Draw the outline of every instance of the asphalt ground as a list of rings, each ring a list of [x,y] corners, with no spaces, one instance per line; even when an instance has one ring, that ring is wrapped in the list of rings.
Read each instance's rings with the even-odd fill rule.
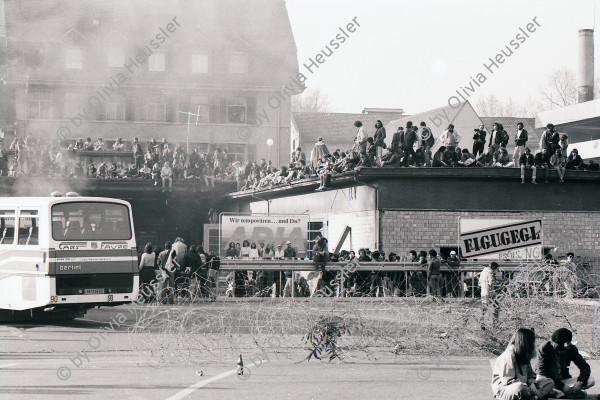
[[[244,362],[243,376],[238,375],[237,354],[220,353],[220,359],[207,360],[183,358],[174,353],[171,359],[162,352],[157,360],[151,351],[141,351],[130,335],[127,320],[120,326],[115,326],[119,313],[126,315],[124,307],[93,309],[82,319],[64,322],[42,323],[14,323],[0,325],[0,398],[7,399],[114,399],[332,399],[491,399],[491,369],[489,357],[470,357],[460,354],[440,358],[415,355],[408,357],[385,356],[374,359],[367,357],[346,358],[342,361],[322,362],[317,360],[303,361],[307,354],[306,348],[290,348],[280,351],[285,344],[278,341],[265,341],[260,348],[251,344],[241,350]],[[593,373],[598,379],[600,360],[590,360]],[[588,391],[590,400],[600,391],[596,386]],[[106,331],[105,327],[112,321],[115,330]],[[160,336],[164,332],[149,333]]]

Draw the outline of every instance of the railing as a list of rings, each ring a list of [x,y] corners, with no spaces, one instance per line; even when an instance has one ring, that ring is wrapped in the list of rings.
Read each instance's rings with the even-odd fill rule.
[[[391,279],[395,273],[403,273],[401,281],[404,287],[401,295],[408,295],[415,294],[412,287],[415,278],[420,276],[420,289],[423,290],[422,285],[427,286],[427,282],[423,280],[428,266],[413,262],[357,262],[342,261],[338,262],[329,262],[324,270],[335,272],[336,290],[329,295],[340,297],[344,297],[348,294],[344,291],[344,281],[352,272],[374,272],[384,276],[384,279]],[[276,272],[275,280],[279,283],[277,293],[280,297],[284,297],[283,287],[286,283],[287,278],[283,276],[284,271],[291,271],[291,289],[290,297],[295,297],[296,277],[294,272],[313,271],[319,275],[312,260],[300,259],[273,259],[257,260],[221,259],[221,271],[272,271]],[[496,276],[505,281],[511,280],[523,287],[525,294],[538,290],[548,282],[548,277],[553,276],[561,265],[551,265],[532,260],[514,261],[496,260],[500,266]],[[479,274],[492,260],[462,262],[459,268],[453,269],[446,264],[442,264],[440,270],[447,280],[456,279],[459,286],[456,296],[462,298],[465,294],[469,297],[475,297],[479,287],[477,278]],[[592,277],[595,285],[598,277],[589,273],[590,265],[586,263],[578,265]],[[394,295],[382,285],[381,291],[370,295],[385,296]],[[548,292],[556,290],[556,287],[547,289]],[[221,285],[225,277],[221,272]]]

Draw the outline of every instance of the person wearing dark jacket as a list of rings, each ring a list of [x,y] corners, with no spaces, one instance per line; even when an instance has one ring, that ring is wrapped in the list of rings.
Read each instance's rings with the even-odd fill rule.
[[[202,262],[200,256],[197,251],[197,247],[193,245],[189,247],[189,251],[185,253],[183,260],[183,267],[185,267],[184,276],[189,277],[190,279],[190,285],[189,287],[192,297],[195,297],[199,288],[202,293],[205,279],[207,278],[201,276],[202,274],[201,270]]]
[[[582,159],[578,154],[578,150],[577,149],[573,149],[569,155],[566,162],[566,169],[581,170],[585,169],[584,168],[585,164]]]
[[[528,140],[528,134],[524,127],[523,123],[519,122],[517,125],[517,131],[514,138],[515,148],[513,154],[513,159],[516,168],[520,167],[520,158],[522,154],[524,154],[526,144]]]
[[[486,140],[487,132],[484,125],[482,125],[477,129],[475,129],[475,132],[473,138],[474,143],[473,144],[473,153],[476,157],[484,153],[485,144]]]
[[[217,288],[217,283],[219,274],[220,266],[220,258],[212,251],[207,257],[208,266],[207,275],[207,292],[210,300],[215,301],[217,297],[218,293]]]
[[[406,128],[405,138],[404,142],[402,146],[405,153],[404,164],[406,166],[408,166],[410,158],[415,155],[414,145],[417,140],[417,134],[411,123],[410,128],[407,123],[407,130]]]
[[[404,139],[404,128],[402,127],[398,127],[397,131],[393,134],[391,143],[390,147],[390,151],[392,152],[396,152],[398,148],[399,148],[403,145]]]
[[[530,150],[527,146],[524,153],[520,157],[519,161],[521,172],[521,176],[522,184],[526,183],[525,182],[525,169],[530,168],[532,169],[532,183],[536,185],[536,170],[535,159],[533,155],[531,154]]]
[[[580,354],[576,346],[572,344],[572,333],[569,329],[561,328],[552,333],[552,338],[539,348],[538,354],[537,379],[544,378],[548,378],[552,379],[556,388],[565,394],[565,398],[585,398],[586,394],[583,390],[595,385],[595,380],[590,377],[591,373],[591,369],[589,365]],[[579,376],[576,378],[571,377],[568,369],[572,361],[579,370]]]
[[[385,128],[380,120],[377,120],[375,125],[376,131],[373,137],[374,145],[376,148],[377,165],[381,165],[381,159],[383,150],[386,146],[384,140],[386,137],[386,132]]]
[[[440,269],[441,263],[437,256],[436,250],[432,249],[429,252],[429,259],[427,265],[427,274],[428,288],[429,294],[433,296],[437,296],[441,298],[441,289],[440,284],[441,280]]]
[[[506,147],[509,139],[508,134],[504,130],[502,124],[498,123],[494,123],[492,132],[490,135],[488,146],[493,149],[494,156],[498,154],[500,147]]]

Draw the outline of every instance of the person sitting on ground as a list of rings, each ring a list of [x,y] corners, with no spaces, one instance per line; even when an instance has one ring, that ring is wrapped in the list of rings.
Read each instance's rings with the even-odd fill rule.
[[[559,177],[560,183],[564,183],[565,165],[565,161],[562,157],[561,149],[557,148],[554,153],[550,159],[550,163],[549,161],[550,166],[556,170]]]
[[[90,178],[92,178],[96,177],[96,174],[97,170],[95,164],[92,162],[91,162],[88,167],[88,175],[86,175]]]
[[[594,378],[590,377],[591,373],[591,369],[589,365],[580,354],[578,348],[572,343],[573,335],[569,329],[564,328],[560,328],[553,333],[550,341],[548,341],[539,348],[538,355],[538,373],[537,377],[538,381],[544,379],[549,379],[555,389],[559,390],[565,394],[564,398],[584,398],[588,395],[584,390],[591,387],[595,384]],[[569,372],[569,367],[572,361],[579,369],[579,377],[573,378]]]
[[[360,161],[360,157],[358,153],[359,152],[352,151],[347,152],[347,157],[345,161],[344,160],[343,172],[351,171],[355,169]]]
[[[325,157],[325,161],[321,164],[319,168],[318,173],[320,180],[320,186],[315,190],[320,191],[328,189],[331,184],[332,176],[332,170],[333,164],[330,157]]]
[[[97,173],[97,177],[100,179],[106,179],[107,177],[108,171],[108,167],[106,163],[104,162],[102,162],[98,169]]]
[[[585,168],[585,164],[582,159],[579,155],[577,149],[573,149],[569,155],[566,161],[566,169],[573,170],[584,170]]]
[[[108,171],[108,176],[110,179],[114,179],[118,178],[118,171],[116,163],[112,163],[111,166]]]
[[[445,149],[443,155],[443,161],[446,165],[447,166],[452,167],[456,167],[458,162],[457,154],[456,153],[453,149],[449,149],[445,146],[443,146]]]
[[[545,398],[552,390],[552,380],[547,378],[537,379],[535,374],[531,366],[531,361],[535,355],[535,334],[533,330],[521,328],[516,331],[505,351],[497,358],[493,368],[493,375],[491,385],[493,393],[495,398],[501,400],[519,400],[523,399],[534,400]]]
[[[102,138],[99,138],[96,142],[93,149],[95,151],[105,151],[106,149],[105,145]]]
[[[390,149],[392,148],[388,149],[387,153],[381,157],[381,163],[383,167],[400,167],[403,155],[402,150],[398,147],[397,151],[393,151]]]
[[[544,168],[545,172],[545,182],[548,183],[549,173],[549,162],[550,158],[548,154],[548,153],[541,151],[537,153],[536,154],[534,160],[535,165],[536,169]]]
[[[525,182],[525,170],[529,168],[532,170],[532,183],[536,185],[536,168],[534,156],[531,153],[529,147],[525,147],[524,152],[519,158],[519,162],[521,173],[521,183],[524,184]]]
[[[122,138],[119,137],[112,146],[114,151],[120,151],[124,150],[124,148],[125,144],[123,143]]]
[[[368,159],[371,166],[377,166],[377,147],[372,137],[368,137],[367,139],[366,154]]]
[[[94,149],[94,145],[91,138],[89,136],[84,143],[83,148],[83,149],[87,151],[93,151]]]
[[[495,158],[494,161],[494,167],[514,167],[514,162],[510,160],[510,155],[509,157],[508,152],[505,147],[500,147],[498,154]]]
[[[448,166],[444,160],[444,154],[446,150],[446,146],[440,146],[440,147],[435,153],[433,157],[432,163],[432,167],[444,167]]]
[[[77,150],[84,150],[84,142],[82,138],[80,138],[75,142],[74,149]]]
[[[494,163],[494,155],[493,148],[488,148],[488,151],[478,156],[475,163],[475,166],[480,167],[492,167]]]
[[[461,166],[468,166],[466,167],[473,165],[475,162],[475,156],[468,151],[468,149],[464,148],[466,149],[462,149],[461,153],[461,157],[459,161],[457,163]]]
[[[424,151],[425,150],[421,147],[415,151],[413,155],[409,157],[408,166],[411,167],[422,167],[426,165],[426,159]]]

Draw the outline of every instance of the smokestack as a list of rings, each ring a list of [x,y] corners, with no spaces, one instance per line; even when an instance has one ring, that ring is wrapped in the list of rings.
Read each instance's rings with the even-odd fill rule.
[[[578,102],[580,103],[592,100],[594,96],[593,92],[594,86],[594,48],[593,29],[581,29],[579,32],[579,54],[578,77]]]

